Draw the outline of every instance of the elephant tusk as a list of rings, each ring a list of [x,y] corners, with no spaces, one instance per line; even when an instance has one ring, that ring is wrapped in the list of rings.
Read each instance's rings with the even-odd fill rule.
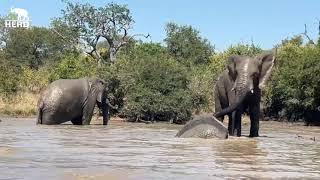
[[[254,90],[252,88],[250,92],[253,94],[254,92]]]

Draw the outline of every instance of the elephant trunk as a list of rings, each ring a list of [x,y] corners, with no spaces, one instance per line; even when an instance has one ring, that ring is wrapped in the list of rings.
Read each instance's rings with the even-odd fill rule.
[[[102,97],[101,100],[101,107],[103,119],[103,125],[107,125],[109,120],[109,108],[108,104],[109,104],[107,97],[106,92],[104,92]]]
[[[248,76],[248,65],[249,61],[247,61],[245,65],[243,67],[242,71],[239,76],[235,83],[235,87],[232,89],[237,92],[236,93],[237,99],[235,103],[224,109],[219,112],[215,112],[214,116],[217,118],[221,117],[234,111],[242,104],[246,97],[248,93],[249,92],[253,93],[253,88],[249,85]]]
[[[237,102],[224,109],[219,112],[215,112],[214,116],[217,118],[222,117],[225,115],[230,113],[236,110],[236,108],[240,106],[246,97],[247,94],[243,94],[245,95],[240,96]]]

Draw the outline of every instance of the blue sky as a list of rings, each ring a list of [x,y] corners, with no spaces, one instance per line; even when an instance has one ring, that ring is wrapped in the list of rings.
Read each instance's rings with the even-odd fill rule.
[[[310,35],[315,38],[317,35],[317,19],[320,19],[320,0],[310,0],[306,1],[300,0],[223,0],[218,1],[214,0],[121,0],[112,0],[115,2],[128,5],[136,22],[133,31],[135,33],[150,33],[153,42],[161,42],[165,37],[165,24],[168,22],[191,25],[200,31],[202,36],[206,38],[220,51],[225,49],[232,44],[241,43],[249,43],[252,41],[263,48],[272,48],[274,44],[278,43],[283,39],[287,37],[291,37],[304,31],[304,24],[308,24],[308,30]],[[59,0],[0,0],[0,15],[6,15],[11,7],[27,9],[33,25],[44,26],[49,26],[51,18],[59,16],[65,4]],[[108,0],[79,0],[76,2],[88,2],[98,6],[102,6],[112,1]]]

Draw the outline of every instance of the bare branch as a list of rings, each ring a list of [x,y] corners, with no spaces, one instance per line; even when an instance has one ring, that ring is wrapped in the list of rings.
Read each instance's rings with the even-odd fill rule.
[[[144,38],[148,38],[152,36],[148,33],[147,35],[141,34],[135,34],[131,36],[127,36],[129,37],[127,39],[125,39],[125,35],[122,39],[122,41],[117,44],[115,48],[116,48],[116,52],[117,51],[123,46],[130,42],[133,38],[139,36],[143,36]]]
[[[122,38],[122,40],[125,40],[125,37],[127,37],[127,28],[126,30],[123,26],[121,29],[123,29],[124,33],[124,34]]]
[[[100,35],[96,35],[95,39],[92,40],[89,45],[92,47],[92,50],[88,52],[86,52],[86,53],[95,59],[101,60],[100,59],[102,58],[100,54],[98,53],[96,48],[97,46],[98,41],[101,36]]]
[[[307,26],[308,25],[304,24],[305,29],[304,33],[301,33],[310,41],[308,42],[314,45],[315,44],[313,40],[308,36],[307,31]]]
[[[68,38],[64,36],[56,30],[53,28],[51,28],[51,30],[64,40],[66,42],[68,42],[73,44],[77,44],[77,41],[72,41],[74,40],[68,39]]]
[[[106,34],[102,34],[104,35],[101,35],[101,37],[105,38],[107,41],[109,45],[109,46],[113,46],[114,42],[113,44],[113,38],[110,36]]]
[[[317,17],[318,25],[318,36],[320,36],[320,21]]]

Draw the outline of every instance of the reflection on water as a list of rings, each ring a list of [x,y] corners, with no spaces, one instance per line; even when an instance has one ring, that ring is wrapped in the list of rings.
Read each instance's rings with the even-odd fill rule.
[[[39,126],[35,125],[35,120],[27,120],[7,119],[0,123],[0,179],[128,179],[220,179],[229,178],[233,179],[246,178],[255,178],[259,179],[268,178],[307,178],[316,179],[320,178],[320,143],[309,138],[314,136],[318,137],[320,132],[319,128],[302,127],[298,126],[290,127],[277,123],[271,126],[269,122],[263,122],[261,132],[264,136],[255,139],[244,137],[239,138],[233,137],[227,140],[183,139],[173,137],[181,126],[171,126],[164,124],[148,125],[113,122],[107,127],[99,125],[81,126],[66,125],[48,126],[43,125]],[[248,134],[246,126],[243,134]]]

